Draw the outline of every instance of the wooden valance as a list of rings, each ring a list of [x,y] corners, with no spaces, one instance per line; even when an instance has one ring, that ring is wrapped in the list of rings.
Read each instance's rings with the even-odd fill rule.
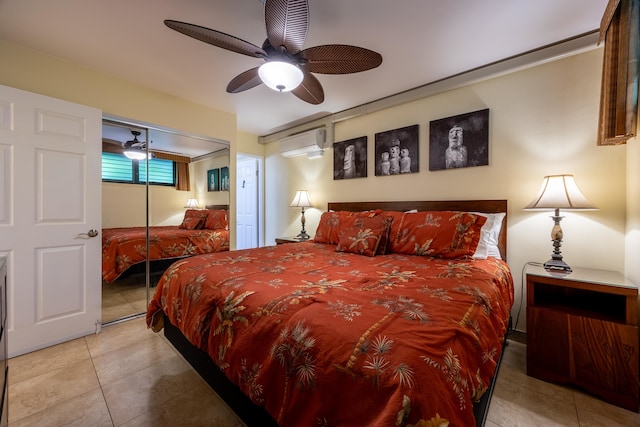
[[[640,50],[640,7],[640,0],[610,0],[601,19],[600,42],[605,41],[598,132],[598,145],[613,145],[624,144],[629,139],[636,136],[638,98],[638,62]]]

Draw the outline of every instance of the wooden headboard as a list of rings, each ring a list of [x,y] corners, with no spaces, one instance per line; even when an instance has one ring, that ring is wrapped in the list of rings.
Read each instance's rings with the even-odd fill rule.
[[[390,211],[406,211],[415,209],[419,211],[461,211],[491,213],[505,213],[502,227],[498,242],[498,246],[502,259],[506,261],[507,249],[507,200],[453,200],[449,201],[405,201],[371,202],[328,202],[328,209],[338,211],[360,211],[378,209]]]
[[[229,205],[228,204],[226,205],[206,205],[205,207],[206,209],[219,210],[227,210],[229,209]]]

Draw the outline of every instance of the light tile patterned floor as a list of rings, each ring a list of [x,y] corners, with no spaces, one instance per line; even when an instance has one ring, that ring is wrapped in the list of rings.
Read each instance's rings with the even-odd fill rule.
[[[143,318],[139,318],[105,327],[99,335],[92,335],[18,357],[10,360],[9,395],[9,423],[11,427],[26,426],[158,426],[207,426],[234,427],[244,425],[183,360],[163,337],[146,329]],[[507,347],[488,415],[487,427],[534,426],[640,426],[640,415],[612,406],[579,391],[546,383],[525,375],[525,346],[511,341]]]
[[[112,283],[103,282],[102,287],[102,322],[105,323],[129,316],[146,312],[147,304],[147,291],[144,282],[144,278],[134,277],[118,280]],[[150,291],[152,295],[156,288],[151,288]]]

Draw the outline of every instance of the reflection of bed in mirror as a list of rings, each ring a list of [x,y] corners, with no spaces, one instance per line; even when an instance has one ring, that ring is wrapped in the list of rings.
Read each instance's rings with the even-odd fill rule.
[[[190,209],[186,211],[182,223],[178,226],[152,226],[148,229],[150,270],[155,275],[161,274],[171,263],[178,259],[200,254],[229,251],[228,205],[209,205],[203,210]],[[106,228],[102,230],[102,277],[105,282],[110,283],[133,274],[146,272],[145,262],[147,258],[147,232],[146,227],[124,227],[122,228]]]

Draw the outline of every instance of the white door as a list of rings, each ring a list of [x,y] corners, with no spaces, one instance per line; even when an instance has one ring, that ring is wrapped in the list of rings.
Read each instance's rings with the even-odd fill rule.
[[[250,157],[238,156],[236,165],[237,177],[236,181],[237,185],[236,194],[236,249],[242,249],[259,247],[258,206],[259,191],[258,178],[258,159]]]
[[[8,350],[11,357],[95,332],[99,325],[101,301],[101,237],[90,230],[101,231],[101,112],[96,109],[0,85],[0,256],[6,256],[8,261]]]

